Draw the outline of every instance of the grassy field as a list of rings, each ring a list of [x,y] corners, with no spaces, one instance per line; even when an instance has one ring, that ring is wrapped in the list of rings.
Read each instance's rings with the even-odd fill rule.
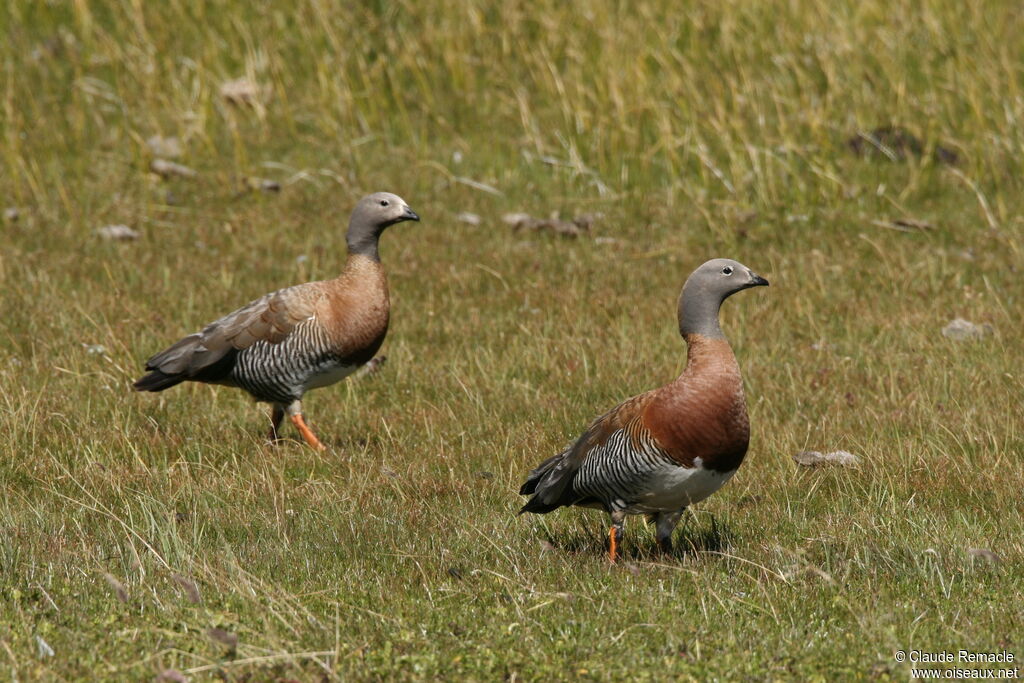
[[[12,680],[151,680],[170,668],[193,680],[470,679],[474,680],[907,679],[911,668],[894,660],[896,650],[1008,650],[1024,658],[1023,484],[1024,306],[1024,17],[1019,2],[597,2],[447,2],[289,3],[86,2],[9,2],[0,7],[0,210],[5,208],[0,272],[0,678]],[[722,318],[744,370],[754,435],[746,464],[727,487],[693,511],[668,558],[652,554],[653,530],[635,518],[627,528],[624,563],[605,561],[605,517],[585,510],[516,518],[522,476],[615,402],[674,378],[686,360],[673,315],[680,285],[693,267],[715,255],[740,259],[773,283],[728,301]],[[236,390],[191,385],[153,396],[130,391],[146,356],[269,289],[336,274],[344,261],[344,226],[355,199],[373,189],[400,193],[424,220],[390,229],[381,245],[394,303],[382,371],[308,395],[307,414],[330,450],[318,455],[296,441],[265,447],[266,411]],[[539,216],[601,213],[590,234],[577,238],[509,229],[500,216],[517,211]],[[151,174],[152,135],[179,137],[192,178]],[[852,451],[862,459],[856,468],[799,469],[791,457],[803,449]],[[885,125],[908,131],[884,153],[855,154],[849,139]],[[940,332],[956,316],[990,327],[984,338],[957,343]],[[244,76],[257,86],[249,103],[227,102],[221,84]],[[98,228],[123,223],[141,234],[134,242],[102,240]],[[247,191],[249,177],[280,182],[280,192]]]

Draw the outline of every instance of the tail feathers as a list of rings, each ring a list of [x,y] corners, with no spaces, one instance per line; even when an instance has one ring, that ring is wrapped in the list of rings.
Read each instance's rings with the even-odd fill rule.
[[[135,382],[133,386],[136,391],[140,391],[159,392],[186,381],[187,377],[183,375],[175,375],[167,374],[159,370],[154,369]]]
[[[568,454],[568,452],[562,452],[544,461],[528,475],[527,479],[522,485],[519,491],[520,495],[532,495],[531,499],[520,509],[518,515],[527,512],[544,514],[567,504],[560,490],[552,497],[550,475],[555,472]]]
[[[198,366],[194,357],[197,351],[208,354],[207,350],[201,346],[201,333],[195,333],[187,336],[160,352],[151,357],[146,363],[147,370],[161,371],[167,375],[174,375],[186,373]]]
[[[530,495],[534,493],[542,480],[551,470],[555,468],[565,454],[564,452],[556,455],[544,461],[528,474],[527,480],[523,483],[519,491],[520,495]]]
[[[156,392],[164,390],[186,381],[215,382],[221,381],[231,372],[234,367],[239,351],[228,343],[211,349],[204,345],[201,333],[195,333],[184,338],[150,358],[146,363],[147,374],[133,384],[135,390]]]
[[[526,513],[545,514],[561,507],[561,504],[546,504],[540,501],[539,497],[533,496],[518,512],[519,515]]]

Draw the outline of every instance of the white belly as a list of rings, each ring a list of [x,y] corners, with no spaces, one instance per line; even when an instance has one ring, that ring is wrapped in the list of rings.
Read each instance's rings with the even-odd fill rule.
[[[305,390],[324,387],[340,381],[358,369],[359,365],[332,365],[317,372],[309,376],[305,383]]]
[[[734,474],[735,470],[723,473],[704,468],[698,457],[691,469],[672,464],[667,464],[650,478],[646,492],[630,506],[629,511],[639,513],[651,513],[660,511],[677,510],[703,500],[723,486]]]

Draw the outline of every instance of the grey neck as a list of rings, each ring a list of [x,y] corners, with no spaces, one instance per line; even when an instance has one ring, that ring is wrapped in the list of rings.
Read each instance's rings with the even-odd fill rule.
[[[679,327],[681,335],[685,337],[692,334],[697,334],[705,337],[719,339],[725,337],[719,325],[719,312],[722,300],[718,295],[705,291],[697,283],[688,281],[684,287],[680,300],[678,312]]]
[[[353,255],[360,255],[365,256],[376,262],[380,261],[378,248],[379,240],[379,233],[371,228],[350,226],[347,234],[346,241],[349,253]]]

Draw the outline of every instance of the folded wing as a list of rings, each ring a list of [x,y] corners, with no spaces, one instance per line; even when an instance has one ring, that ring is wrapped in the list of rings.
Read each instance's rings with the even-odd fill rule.
[[[547,513],[562,506],[602,502],[577,485],[577,478],[590,458],[604,460],[609,457],[618,457],[622,448],[642,450],[645,446],[637,441],[644,437],[642,423],[643,410],[654,397],[654,392],[647,392],[623,402],[593,422],[577,441],[562,452],[544,461],[528,475],[527,481],[521,487],[520,494],[533,496],[519,512]]]
[[[135,383],[134,387],[141,391],[159,391],[187,380],[215,382],[231,372],[236,354],[260,341],[272,344],[279,343],[288,337],[298,324],[315,316],[317,303],[324,294],[320,283],[310,283],[276,291],[262,297],[206,326],[202,331],[187,336],[149,359],[145,366],[150,372]]]

